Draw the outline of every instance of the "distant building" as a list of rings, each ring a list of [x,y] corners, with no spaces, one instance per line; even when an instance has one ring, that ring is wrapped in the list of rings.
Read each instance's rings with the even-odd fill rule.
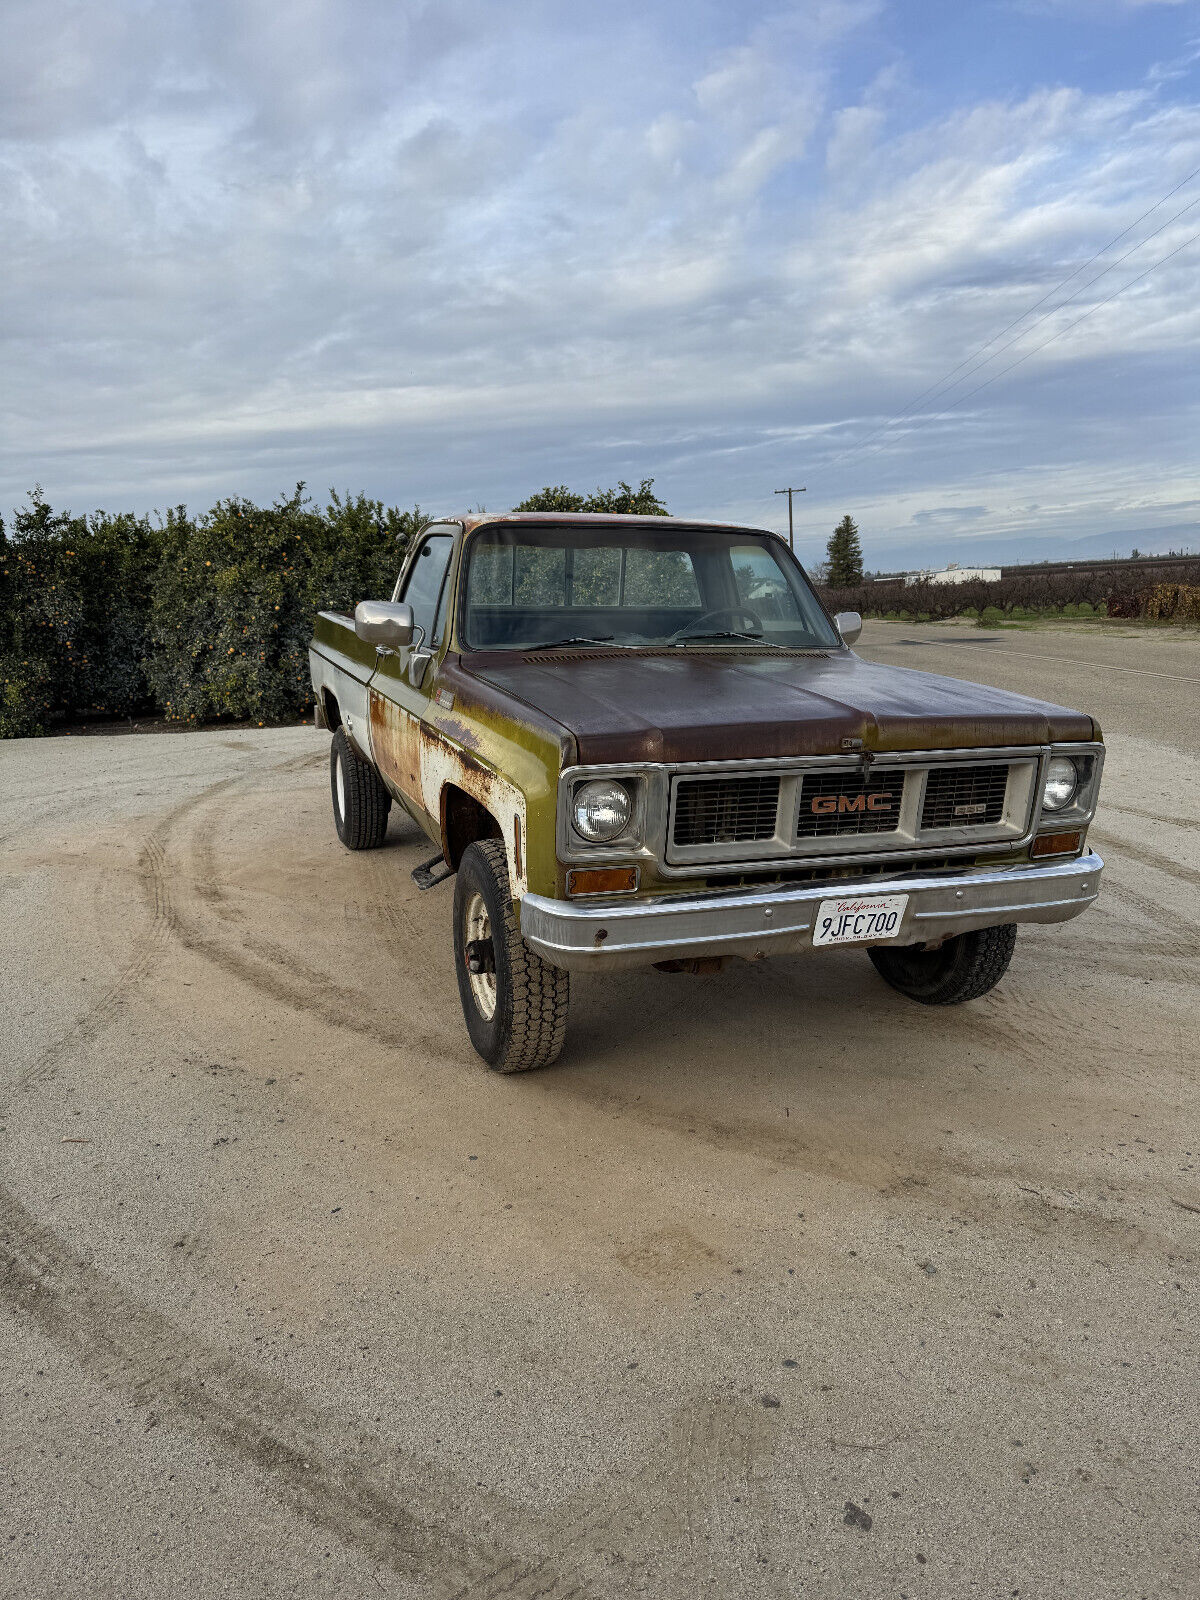
[[[1002,568],[964,567],[951,562],[945,570],[926,570],[904,574],[904,584],[909,585],[924,582],[936,584],[958,584],[974,581],[999,581],[1002,576]]]

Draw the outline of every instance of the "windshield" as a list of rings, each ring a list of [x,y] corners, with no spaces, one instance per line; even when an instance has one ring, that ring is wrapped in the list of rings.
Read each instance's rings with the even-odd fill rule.
[[[797,565],[779,541],[771,536],[697,529],[607,526],[499,525],[483,529],[470,541],[463,621],[464,643],[472,649],[524,649],[588,642],[611,647],[718,645],[743,648],[832,649],[841,643]]]

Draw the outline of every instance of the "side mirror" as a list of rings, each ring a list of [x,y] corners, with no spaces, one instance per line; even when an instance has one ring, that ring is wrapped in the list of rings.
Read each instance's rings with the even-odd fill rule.
[[[401,602],[362,601],[356,605],[354,619],[356,636],[365,642],[392,649],[408,647],[412,644],[414,632],[414,615],[411,605]]]
[[[857,641],[862,631],[862,616],[856,612],[839,612],[834,616],[834,621],[839,633],[846,644],[850,645]]]

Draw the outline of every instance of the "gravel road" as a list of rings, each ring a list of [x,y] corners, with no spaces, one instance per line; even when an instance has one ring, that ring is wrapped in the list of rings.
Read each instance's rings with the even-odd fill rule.
[[[860,951],[737,966],[712,979],[642,972],[575,982],[569,1047],[557,1068],[513,1081],[488,1074],[468,1050],[452,970],[448,887],[420,895],[408,876],[429,848],[395,813],[385,849],[351,856],[337,844],[329,810],[326,737],[307,728],[0,744],[0,892],[5,1002],[0,1023],[0,1595],[7,1597],[402,1597],[406,1600],[753,1597],[1194,1597],[1198,1591],[1200,1100],[1200,637],[1088,627],[1010,631],[871,624],[861,653],[1082,705],[1102,720],[1111,750],[1094,842],[1110,864],[1100,905],[1067,927],[1023,930],[1008,981],[980,1002],[944,1013],[913,1006],[884,986]]]

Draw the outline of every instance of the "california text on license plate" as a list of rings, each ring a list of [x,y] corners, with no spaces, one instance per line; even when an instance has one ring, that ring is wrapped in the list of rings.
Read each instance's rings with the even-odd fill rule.
[[[813,945],[818,946],[872,941],[892,938],[899,932],[908,898],[905,893],[870,897],[847,897],[821,901],[814,926]]]

